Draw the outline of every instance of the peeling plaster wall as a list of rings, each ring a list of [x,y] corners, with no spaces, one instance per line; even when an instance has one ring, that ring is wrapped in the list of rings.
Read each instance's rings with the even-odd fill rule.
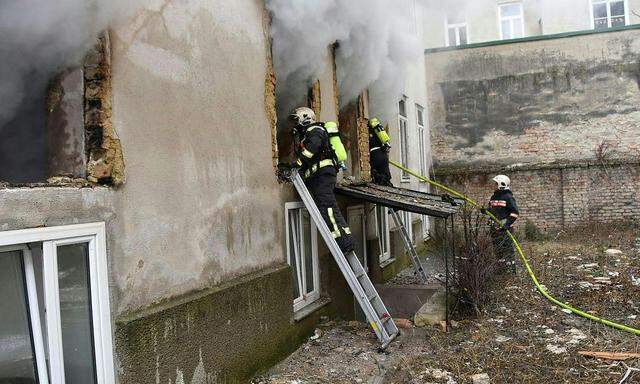
[[[143,307],[155,301],[217,284],[224,280],[284,261],[280,239],[283,224],[280,188],[274,176],[272,164],[271,129],[265,106],[264,92],[268,66],[263,21],[263,3],[257,0],[227,2],[210,0],[165,1],[153,9],[144,11],[128,26],[112,31],[113,123],[119,133],[127,163],[127,184],[118,195],[119,217],[113,236],[117,237],[121,248],[116,252],[112,274],[118,294],[116,312],[120,314]]]

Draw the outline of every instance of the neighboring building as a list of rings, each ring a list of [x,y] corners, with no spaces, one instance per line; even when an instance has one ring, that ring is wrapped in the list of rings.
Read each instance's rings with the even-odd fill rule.
[[[488,42],[458,47],[426,50],[426,63],[429,123],[436,177],[457,185],[482,201],[486,200],[494,187],[490,178],[499,172],[509,175],[521,209],[521,217],[549,230],[593,222],[636,221],[640,218],[640,111],[638,107],[640,100],[638,64],[640,60],[639,29],[637,25],[607,30],[578,32],[500,42]]]
[[[446,2],[431,0],[421,0],[428,10],[428,17],[425,17],[425,48],[432,48],[479,43],[491,41],[512,39],[593,29],[607,29],[640,23],[640,0],[530,0],[514,1],[492,0],[455,0]]]
[[[277,162],[287,155],[286,135],[277,135],[275,86],[269,43],[269,20],[262,1],[242,0],[227,2],[207,0],[194,7],[187,2],[170,2],[158,10],[144,10],[129,24],[105,33],[82,67],[64,71],[41,99],[47,108],[36,108],[36,119],[26,110],[18,117],[30,131],[19,133],[20,141],[3,146],[0,193],[0,298],[4,304],[0,332],[0,378],[45,382],[126,383],[238,382],[273,364],[297,347],[314,329],[321,314],[357,317],[354,299],[291,186],[279,184],[275,174]],[[323,120],[339,120],[350,155],[350,174],[363,181],[368,175],[367,93],[339,112],[334,55],[328,47],[324,69],[309,92],[308,103]],[[388,217],[368,203],[341,196],[340,203],[359,244],[359,251],[376,283],[382,281],[409,264],[396,231],[390,234]],[[390,121],[394,150],[392,157],[424,172],[429,168],[425,107],[424,71],[415,69],[399,106],[397,120]],[[416,243],[422,239],[421,217],[410,217]],[[394,182],[402,187],[427,188],[397,175]]]

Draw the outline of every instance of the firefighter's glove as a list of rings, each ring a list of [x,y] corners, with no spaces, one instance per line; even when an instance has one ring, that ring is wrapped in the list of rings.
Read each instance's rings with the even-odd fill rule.
[[[346,170],[348,169],[346,164],[344,161],[339,163],[339,169],[344,172],[344,171],[348,171]]]
[[[385,143],[383,146],[383,148],[385,152],[389,152],[391,148],[391,145],[389,143]]]
[[[277,168],[276,175],[277,176],[279,181],[283,183],[289,182],[291,181],[292,169],[293,169],[292,165],[284,163],[279,163]]]

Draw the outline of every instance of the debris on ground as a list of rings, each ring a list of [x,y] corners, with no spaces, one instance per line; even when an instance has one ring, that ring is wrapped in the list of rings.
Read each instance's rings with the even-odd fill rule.
[[[308,342],[268,373],[254,380],[255,384],[324,383],[344,383],[475,384],[486,378],[492,384],[527,384],[586,383],[593,384],[640,383],[640,337],[586,320],[560,308],[541,297],[521,268],[517,275],[499,276],[492,289],[492,300],[475,319],[453,314],[456,324],[443,333],[439,324],[403,329],[400,336],[383,352],[378,352],[378,343],[371,329],[362,322],[328,322],[321,326],[323,334],[320,339]],[[640,328],[640,258],[634,250],[637,234],[630,230],[614,229],[609,232],[599,230],[592,233],[563,234],[552,240],[524,243],[523,247],[540,282],[557,298],[589,313],[636,328]],[[614,249],[622,251],[609,256],[606,249]]]
[[[479,373],[481,374],[476,374],[472,376],[471,375],[472,383],[475,384],[490,384],[490,378],[488,374],[484,373]]]
[[[631,359],[640,358],[640,353],[632,353],[624,352],[626,353],[614,352],[607,352],[585,351],[578,351],[578,354],[585,356],[592,357],[600,359],[613,360],[621,360],[619,361]]]

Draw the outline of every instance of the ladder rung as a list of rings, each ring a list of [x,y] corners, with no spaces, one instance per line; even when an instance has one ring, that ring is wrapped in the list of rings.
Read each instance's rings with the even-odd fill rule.
[[[391,318],[392,317],[387,314],[386,316],[380,319],[383,324],[387,322],[391,319]]]
[[[368,299],[370,302],[374,300],[378,297],[377,295],[373,295],[369,297],[368,298]]]
[[[356,278],[358,278],[358,279],[366,275],[366,272],[362,271],[364,272],[358,273],[360,274],[356,274]]]

